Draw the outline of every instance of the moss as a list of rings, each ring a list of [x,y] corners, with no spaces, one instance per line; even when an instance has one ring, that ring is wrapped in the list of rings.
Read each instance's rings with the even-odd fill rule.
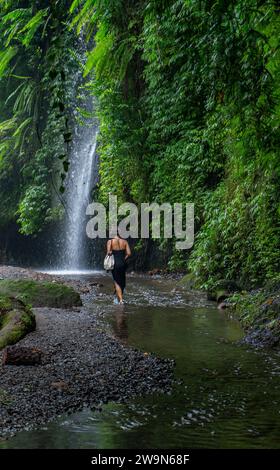
[[[20,300],[12,297],[8,298],[1,295],[0,300],[2,306],[5,304],[6,308],[2,307],[1,313],[0,338],[0,349],[4,348],[5,346],[17,343],[21,339],[27,334],[35,329],[36,325],[35,317],[31,309]]]
[[[2,311],[3,312],[5,313],[8,310],[12,308],[12,303],[10,298],[5,296],[0,295],[0,315]]]
[[[67,308],[73,306],[81,306],[82,303],[79,295],[73,288],[60,283],[42,282],[31,280],[0,280],[0,295],[12,296],[25,302],[35,307]]]
[[[272,347],[280,345],[280,293],[279,284],[271,283],[265,288],[249,292],[244,292],[241,294],[235,294],[230,300],[229,304],[236,314],[247,334],[245,341],[258,346]]]

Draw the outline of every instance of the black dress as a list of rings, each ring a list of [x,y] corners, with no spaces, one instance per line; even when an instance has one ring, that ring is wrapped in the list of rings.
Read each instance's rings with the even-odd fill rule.
[[[123,292],[126,286],[126,267],[127,267],[125,258],[126,252],[125,248],[121,250],[112,250],[112,254],[114,255],[114,262],[115,260],[114,268],[112,271],[112,275],[115,282],[119,285],[122,291]]]

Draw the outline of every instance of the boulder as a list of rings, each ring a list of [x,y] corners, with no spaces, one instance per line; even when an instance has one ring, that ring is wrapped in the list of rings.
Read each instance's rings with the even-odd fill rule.
[[[0,295],[0,350],[8,345],[15,344],[27,334],[35,329],[36,325],[35,316],[29,307],[21,300],[6,296]]]
[[[74,306],[81,306],[82,304],[80,296],[73,288],[64,284],[56,282],[37,281],[29,279],[7,279],[3,280],[0,280],[0,294],[13,297],[22,301],[26,304],[30,304],[33,307],[68,308]]]

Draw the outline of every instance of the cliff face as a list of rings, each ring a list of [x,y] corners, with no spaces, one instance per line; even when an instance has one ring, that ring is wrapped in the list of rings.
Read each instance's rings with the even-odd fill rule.
[[[26,236],[19,233],[19,229],[17,224],[11,223],[1,230],[0,235],[0,264],[10,264],[20,266],[33,266],[42,267],[52,260],[55,253],[55,248],[54,239],[52,236],[52,229],[44,232],[36,236]]]

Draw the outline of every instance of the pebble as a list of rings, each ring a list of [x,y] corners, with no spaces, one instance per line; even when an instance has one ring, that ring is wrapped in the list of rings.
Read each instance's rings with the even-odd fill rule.
[[[116,401],[155,392],[170,392],[174,379],[174,361],[167,359],[161,359],[152,354],[143,353],[136,349],[125,346],[112,336],[105,322],[82,306],[79,311],[43,308],[35,309],[37,324],[36,330],[25,337],[21,342],[21,346],[40,348],[45,352],[42,364],[35,366],[12,366],[0,366],[0,391],[6,393],[7,399],[0,406],[0,438],[12,435],[25,428],[32,429],[42,426],[62,414],[78,411],[84,406],[94,408],[112,400]]]

